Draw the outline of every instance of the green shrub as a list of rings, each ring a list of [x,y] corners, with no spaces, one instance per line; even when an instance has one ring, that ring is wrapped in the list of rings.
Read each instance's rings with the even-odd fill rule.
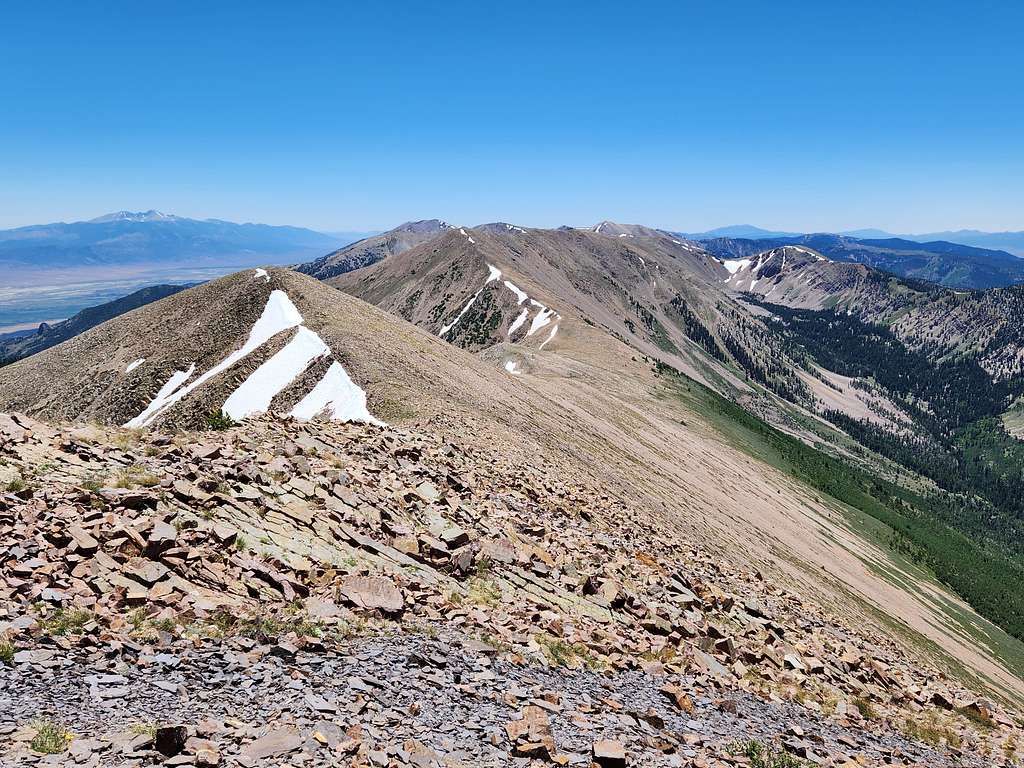
[[[31,740],[30,745],[35,752],[46,754],[55,754],[63,752],[72,738],[72,734],[62,725],[51,721],[42,720],[35,723],[35,733]]]
[[[236,422],[224,411],[212,412],[206,416],[206,424],[208,429],[218,431],[226,430],[236,426]]]
[[[27,489],[27,484],[24,479],[25,478],[19,476],[10,480],[5,486],[5,490],[10,493],[17,493]]]
[[[864,719],[874,719],[877,715],[870,701],[862,697],[858,697],[853,700],[853,704]]]
[[[730,752],[734,755],[738,755],[748,758],[751,768],[801,768],[807,764],[805,762],[784,751],[779,750],[755,740],[737,742],[730,746]]]
[[[76,635],[81,633],[85,625],[95,617],[90,611],[82,609],[58,609],[52,613],[40,615],[40,626],[46,634],[54,636]]]
[[[0,638],[0,663],[9,665],[13,663],[13,659],[15,654],[15,649],[12,643],[7,638]]]

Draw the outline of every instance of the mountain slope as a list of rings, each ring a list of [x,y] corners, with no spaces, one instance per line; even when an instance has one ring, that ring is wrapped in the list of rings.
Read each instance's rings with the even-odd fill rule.
[[[594,654],[617,669],[693,663],[730,692],[753,683],[768,696],[782,697],[791,681],[818,710],[838,696],[844,714],[857,710],[851,695],[885,708],[886,723],[897,724],[932,707],[932,684],[946,673],[1008,700],[1024,695],[1020,644],[975,613],[919,562],[891,545],[891,535],[915,536],[930,519],[899,487],[775,430],[670,367],[678,358],[744,402],[751,398],[779,401],[744,373],[731,351],[788,369],[787,349],[757,348],[786,338],[767,314],[758,315],[725,286],[731,270],[700,249],[667,236],[621,238],[585,230],[534,231],[503,224],[456,231],[333,280],[413,319],[420,329],[300,274],[244,272],[129,313],[49,351],[0,370],[0,398],[9,403],[12,388],[40,415],[119,422],[140,412],[175,371],[197,364],[185,387],[245,349],[274,292],[281,290],[367,397],[368,412],[392,426],[250,419],[230,434],[241,443],[217,447],[191,432],[167,446],[167,462],[183,464],[166,481],[171,493],[222,521],[244,526],[245,537],[267,547],[272,573],[242,557],[227,562],[261,593],[263,579],[336,595],[332,573],[362,577],[386,574],[427,617],[493,634],[509,648],[564,659]],[[746,637],[772,637],[769,625],[740,616],[741,601],[693,583],[690,552],[710,553],[711,571],[756,570],[769,593],[784,585],[803,596],[799,622],[807,633],[774,635],[774,650],[746,652]],[[289,328],[203,382],[135,439],[162,443],[161,428],[194,423],[226,402],[298,333]],[[861,643],[890,647],[917,677],[857,671],[852,687],[816,654]],[[668,313],[685,291],[686,307],[724,353],[721,361],[686,334],[687,320]],[[313,385],[300,380],[266,405],[286,415]],[[125,377],[124,370],[146,348],[157,363],[141,384]],[[92,398],[76,396],[86,378],[76,359],[107,387]],[[843,436],[795,410],[823,444]],[[50,471],[34,444],[17,466]],[[374,581],[389,612],[399,603],[385,585]],[[224,475],[209,476],[197,456],[211,456]],[[138,462],[134,453],[112,458],[123,471]],[[487,478],[484,499],[469,497],[481,478]],[[688,581],[675,599],[674,573]],[[205,497],[177,480],[183,472]],[[588,578],[595,563],[612,570]],[[147,371],[148,359],[127,376]]]
[[[311,417],[319,404],[342,416],[361,412],[385,420],[416,414],[439,413],[459,402],[488,403],[501,400],[464,361],[455,363],[451,347],[363,303],[340,294],[316,280],[289,270],[244,271],[188,290],[119,317],[44,352],[0,369],[0,409],[20,411],[50,419],[93,419],[108,423],[200,425],[208,414],[223,410],[235,418],[270,408]]]
[[[971,229],[950,230],[929,233],[896,235],[877,229],[866,229],[841,233],[855,237],[880,239],[897,237],[902,239],[924,243],[942,241],[987,249],[1002,250],[1019,257],[1024,257],[1024,231],[989,232]]]
[[[516,348],[557,348],[566,343],[575,351],[593,342],[587,326],[597,328],[675,366],[703,382],[729,393],[750,390],[743,380],[746,375],[779,390],[800,389],[800,385],[782,362],[786,357],[764,325],[714,290],[727,270],[699,246],[657,231],[606,222],[589,229],[540,230],[502,224],[455,230],[369,268],[328,279],[329,283],[386,309],[474,352],[501,343],[513,343]]]
[[[330,281],[479,354],[540,391],[550,390],[575,409],[575,442],[592,429],[616,446],[628,446],[645,458],[620,465],[616,450],[601,456],[606,473],[635,488],[645,486],[653,471],[667,488],[694,486],[681,469],[700,477],[702,472],[681,458],[695,450],[690,428],[679,430],[667,424],[706,422],[708,413],[680,411],[678,401],[696,385],[678,384],[669,367],[681,367],[756,413],[764,413],[811,445],[828,445],[830,451],[860,465],[872,454],[806,411],[773,398],[773,392],[806,405],[818,414],[835,405],[828,398],[844,398],[850,412],[898,429],[908,417],[882,394],[870,393],[858,401],[856,385],[808,363],[806,350],[758,306],[749,306],[730,288],[747,289],[751,280],[763,279],[769,292],[774,282],[815,266],[822,284],[830,282],[887,306],[898,300],[884,290],[892,279],[862,265],[831,261],[804,247],[788,247],[765,255],[741,285],[725,285],[741,276],[734,264],[723,264],[697,248],[667,236],[622,238],[586,230],[541,230],[488,226],[450,233],[439,240]],[[935,567],[947,574],[967,566],[980,580],[957,583],[977,604],[1014,627],[1010,617],[987,601],[1001,593],[991,568],[1004,561],[966,540],[952,522],[927,509],[931,502],[878,479],[873,472],[899,474],[879,456],[867,460],[868,472],[833,482],[850,471],[842,462],[806,474],[800,467],[821,467],[834,459],[789,443],[783,450],[797,453],[790,464],[798,478],[889,526],[920,547],[930,537],[950,537],[964,553],[957,556],[944,542],[933,551]],[[558,314],[558,332],[544,349],[520,330],[542,310],[534,307],[511,335],[508,328],[520,315],[519,293]],[[659,385],[622,361],[637,352],[654,361],[666,383]],[[721,527],[722,519],[736,520],[735,495],[721,504],[727,518],[702,517],[719,543],[733,538]],[[778,538],[793,519],[789,510],[752,536]],[[688,520],[693,512],[651,490],[673,514]],[[789,553],[809,546],[806,537],[796,532],[783,549]],[[850,489],[889,488],[871,500]],[[950,636],[922,630],[946,648]],[[818,286],[817,303],[827,302],[832,293]],[[836,562],[839,554],[832,550],[821,562]],[[762,525],[748,517],[739,528]],[[913,621],[918,632],[932,620]],[[744,418],[716,404],[729,414],[728,421]],[[662,392],[655,402],[647,396],[651,390]],[[876,605],[893,600],[875,595]],[[686,308],[673,318],[671,308]],[[959,654],[969,652],[955,640]],[[778,448],[760,455],[777,456]],[[702,485],[700,499],[709,499]]]
[[[131,294],[107,303],[85,309],[66,320],[50,325],[43,325],[36,331],[10,338],[0,338],[0,366],[37,353],[76,336],[97,325],[131,310],[174,294],[189,287],[185,285],[158,285],[144,288]]]
[[[178,433],[61,427],[0,415],[0,454],[9,468],[32,479],[16,494],[4,494],[0,530],[15,555],[0,561],[0,589],[6,597],[0,623],[9,652],[0,668],[1,760],[16,766],[30,761],[41,710],[52,724],[75,732],[69,756],[116,763],[129,742],[133,761],[257,765],[269,762],[383,764],[388,754],[409,765],[436,765],[457,750],[462,764],[503,766],[533,760],[578,763],[616,751],[638,765],[676,766],[680,751],[708,765],[747,764],[747,755],[782,749],[827,764],[879,765],[896,754],[935,768],[983,768],[1022,737],[1013,709],[991,703],[861,623],[846,623],[782,587],[776,579],[725,563],[719,550],[701,551],[581,476],[568,478],[513,443],[468,447],[459,437],[415,430],[261,417],[220,433]],[[138,726],[165,722],[167,707],[175,707],[175,725]]]
[[[297,227],[234,223],[212,219],[196,220],[153,211],[138,213],[123,211],[88,221],[27,226],[0,232],[0,266],[8,271],[33,271],[83,267],[191,262],[192,266],[204,265],[278,263],[310,257],[340,244],[337,238]]]
[[[981,291],[956,291],[923,281],[901,279],[861,264],[825,259],[814,251],[793,246],[782,246],[749,258],[723,260],[731,274],[724,284],[730,289],[755,294],[764,301],[796,309],[840,311],[855,315],[864,322],[886,326],[911,349],[923,351],[937,361],[964,355],[975,357],[992,378],[1002,380],[1019,375],[1024,369],[1024,339],[1019,330],[1024,319],[1024,288],[1017,286]]]
[[[800,245],[814,250],[833,260],[859,263],[905,277],[924,280],[955,288],[983,289],[1007,286],[1024,281],[1024,261],[1005,251],[990,250],[947,242],[915,242],[898,238],[878,239],[861,239],[843,235],[811,234],[779,238],[755,239],[721,237],[704,240],[702,244],[708,251],[722,258],[743,258],[785,245]]]
[[[781,237],[796,237],[800,233],[780,231],[773,231],[750,225],[739,224],[716,228],[700,233],[676,233],[697,240],[711,240],[721,238],[732,238],[763,239]]]
[[[987,232],[976,230],[956,230],[914,235],[903,235],[904,238],[921,242],[929,242],[939,240],[987,249],[995,249],[1009,252],[1019,257],[1024,255],[1024,231]]]
[[[433,219],[405,223],[387,232],[360,240],[303,265],[297,267],[298,271],[323,280],[375,263],[388,256],[401,253],[418,244],[428,241],[452,228],[448,223]]]

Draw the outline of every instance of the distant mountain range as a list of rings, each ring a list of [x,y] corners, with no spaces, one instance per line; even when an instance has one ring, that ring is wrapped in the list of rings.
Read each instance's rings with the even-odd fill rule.
[[[721,227],[698,233],[691,233],[677,232],[676,234],[684,236],[689,239],[698,240],[705,240],[724,237],[758,239],[795,236],[802,233],[795,232],[766,230],[752,225],[740,224]]]
[[[151,210],[142,212],[120,211],[86,221],[25,226],[0,232],[0,266],[9,276],[12,272],[91,267],[114,267],[142,264],[152,266],[167,264],[201,266],[233,265],[244,266],[262,263],[279,263],[314,258],[329,250],[362,237],[364,233],[326,234],[298,227],[246,223],[242,224],[214,219],[198,220]]]
[[[1024,257],[1024,231],[987,232],[978,230],[966,229],[918,234],[896,234],[875,228],[865,228],[837,233],[846,236],[861,239],[899,239],[922,243],[941,241],[980,248],[1005,251],[1020,257]],[[767,230],[751,225],[740,224],[722,227],[699,233],[687,233],[686,237],[696,240],[706,240],[724,237],[758,239],[797,237],[806,233]]]
[[[833,234],[812,234],[757,238],[723,237],[706,238],[699,241],[708,251],[721,258],[740,258],[788,245],[807,246],[834,260],[860,263],[904,277],[925,280],[949,287],[965,289],[984,289],[1008,286],[1024,282],[1024,260],[1006,251],[986,249],[945,241],[920,242],[901,238],[864,238]]]

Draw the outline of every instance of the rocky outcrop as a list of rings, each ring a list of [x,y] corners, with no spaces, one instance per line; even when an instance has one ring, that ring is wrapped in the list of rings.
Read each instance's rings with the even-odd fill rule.
[[[777,749],[822,764],[901,762],[928,766],[1009,764],[1020,732],[1011,713],[908,657],[885,640],[821,612],[782,588],[645,524],[633,509],[598,487],[571,482],[547,469],[416,431],[374,426],[259,418],[224,432],[161,434],[93,428],[53,428],[17,415],[0,418],[0,455],[8,472],[0,509],[0,758],[32,762],[32,738],[42,720],[60,722],[76,735],[63,753],[83,765],[175,763],[259,765],[275,760],[327,765],[342,759],[358,765],[507,765],[518,759],[605,765],[745,764],[744,750]]]

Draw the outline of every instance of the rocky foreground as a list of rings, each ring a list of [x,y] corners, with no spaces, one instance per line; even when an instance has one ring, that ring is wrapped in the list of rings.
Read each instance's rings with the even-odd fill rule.
[[[596,488],[572,484],[538,460],[507,450],[486,453],[409,430],[261,418],[222,432],[167,434],[93,428],[55,429],[19,416],[0,418],[0,765],[371,765],[593,765],[606,766],[1013,765],[1021,734],[1016,714],[970,691],[866,627],[854,630],[758,575],[733,569]]]

